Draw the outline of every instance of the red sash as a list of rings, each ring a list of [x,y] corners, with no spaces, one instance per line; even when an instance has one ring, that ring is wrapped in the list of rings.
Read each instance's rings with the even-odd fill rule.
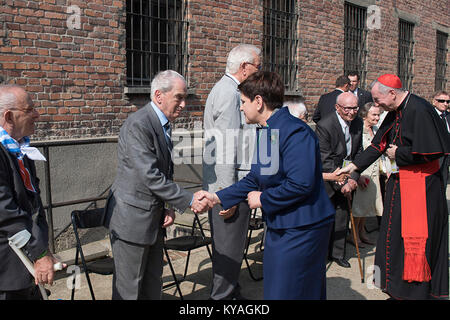
[[[399,169],[401,204],[401,232],[404,243],[404,261],[403,280],[410,282],[416,281],[421,282],[427,282],[431,280],[431,271],[425,255],[425,249],[428,236],[427,210],[426,195],[426,187],[425,178],[439,170],[439,164],[438,159],[428,163],[416,165],[406,166]]]

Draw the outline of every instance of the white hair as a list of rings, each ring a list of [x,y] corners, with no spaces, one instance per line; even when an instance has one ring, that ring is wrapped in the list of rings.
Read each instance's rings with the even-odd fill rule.
[[[305,105],[303,102],[288,101],[284,103],[288,108],[290,113],[294,116],[297,117],[299,117],[303,115],[307,112]]]
[[[174,84],[174,80],[178,78],[185,82],[186,82],[185,78],[177,72],[172,70],[166,70],[164,71],[159,71],[154,78],[151,83],[151,99],[153,99],[155,94],[156,90],[158,90],[164,93],[172,90]]]
[[[240,44],[231,50],[228,55],[226,69],[226,73],[234,74],[238,72],[240,67],[241,63],[245,62],[254,63],[254,55],[259,56],[261,52],[259,48],[253,45],[247,44]]]
[[[374,80],[370,86],[370,90],[371,89],[378,83],[378,90],[382,95],[386,95],[390,90],[394,90],[397,94],[407,91],[401,88],[394,88],[387,86],[383,84],[377,80],[375,80],[375,82]]]
[[[0,116],[4,116],[3,115],[6,110],[16,109],[17,101],[17,97],[15,92],[13,92],[17,89],[21,89],[21,87],[16,85],[0,85]]]

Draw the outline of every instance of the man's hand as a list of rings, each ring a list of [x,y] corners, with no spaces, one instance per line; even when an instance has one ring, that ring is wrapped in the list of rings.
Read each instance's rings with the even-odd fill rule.
[[[391,144],[390,143],[389,148],[387,148],[385,152],[386,156],[390,159],[395,160],[395,154],[398,147],[398,146]]]
[[[356,165],[355,165],[352,163],[350,163],[350,164],[341,169],[336,172],[336,175],[346,174],[350,174],[357,169]]]
[[[164,221],[162,227],[165,228],[169,227],[170,226],[174,223],[175,219],[175,211],[172,209],[165,209],[164,214]]]
[[[348,181],[341,189],[341,194],[342,192],[344,196],[350,199],[351,199],[351,194],[354,189],[355,191],[357,187],[357,183],[356,181],[352,179],[348,179]]]
[[[247,199],[250,209],[262,208],[262,205],[260,201],[260,196],[262,192],[258,191],[253,191],[249,193],[248,194]]]
[[[212,194],[206,191],[202,190],[195,192],[193,202],[191,206],[192,211],[197,214],[200,213],[204,212],[212,208],[215,204],[220,203],[220,201],[216,194]]]
[[[35,261],[34,266],[34,271],[35,283],[36,285],[41,284],[46,284],[53,285],[54,273],[55,273],[54,269],[54,265],[58,262],[53,256],[50,252],[43,257]]]
[[[370,178],[366,176],[360,176],[360,178],[358,180],[358,187],[362,188],[360,189],[365,189],[368,185],[370,182]]]
[[[233,216],[237,208],[237,206],[233,206],[227,210],[223,210],[219,212],[219,214],[224,220],[228,219]]]

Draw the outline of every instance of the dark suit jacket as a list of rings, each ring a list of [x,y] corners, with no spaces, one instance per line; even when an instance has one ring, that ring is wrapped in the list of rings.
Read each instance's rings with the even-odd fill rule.
[[[333,172],[338,167],[342,167],[343,161],[346,157],[347,153],[344,134],[336,113],[335,111],[319,121],[316,126],[316,133],[319,140],[320,149],[322,162],[323,172]],[[352,160],[363,150],[362,145],[362,138],[363,122],[361,118],[357,117],[351,122],[349,130],[352,140],[352,149],[348,160]],[[334,182],[330,181],[325,181],[325,186],[329,197],[333,196],[335,192],[340,192],[341,186]],[[357,181],[359,177],[358,173],[355,172],[350,176]]]
[[[343,93],[343,91],[338,89],[336,89],[331,92],[327,93],[323,95],[319,98],[319,101],[312,118],[315,123],[318,123],[321,119],[322,118],[336,110],[335,106],[337,97],[342,93]]]
[[[360,108],[359,111],[361,110],[361,106],[362,108],[366,103],[371,102],[373,102],[373,99],[370,92],[362,89],[360,88],[359,87],[357,92],[358,98],[358,107]]]
[[[134,243],[148,245],[155,243],[162,221],[165,202],[183,213],[189,206],[193,195],[173,182],[173,165],[163,129],[156,113],[149,102],[142,108],[130,115],[121,128],[118,143],[118,165],[116,178],[111,189],[116,201],[108,201],[106,223],[114,234],[120,239]]]
[[[36,172],[34,162],[25,156],[24,159],[24,165],[29,170],[33,184],[38,193],[33,194],[25,189],[18,168],[17,160],[0,143],[0,291],[19,290],[31,287],[32,276],[15,253],[9,246],[8,239],[22,230],[26,230],[32,235],[28,242],[22,249],[31,261],[35,261],[45,250],[48,250],[48,227],[45,216],[40,197],[39,184],[39,180],[36,176]]]

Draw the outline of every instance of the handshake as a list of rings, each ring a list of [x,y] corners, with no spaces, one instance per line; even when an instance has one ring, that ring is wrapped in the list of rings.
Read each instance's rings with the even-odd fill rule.
[[[215,193],[210,193],[204,190],[200,190],[200,191],[195,192],[191,206],[191,210],[196,214],[204,212],[214,207],[214,205],[218,204],[220,203],[220,199],[218,197]]]
[[[204,212],[214,207],[214,205],[222,203],[216,193],[211,193],[204,190],[200,190],[195,193],[191,207],[191,210],[196,214]],[[259,191],[252,191],[247,194],[247,200],[248,204],[251,209],[261,208],[261,204],[260,200],[261,192]],[[229,209],[221,211],[219,214],[225,218],[230,217],[235,212],[236,206]]]

